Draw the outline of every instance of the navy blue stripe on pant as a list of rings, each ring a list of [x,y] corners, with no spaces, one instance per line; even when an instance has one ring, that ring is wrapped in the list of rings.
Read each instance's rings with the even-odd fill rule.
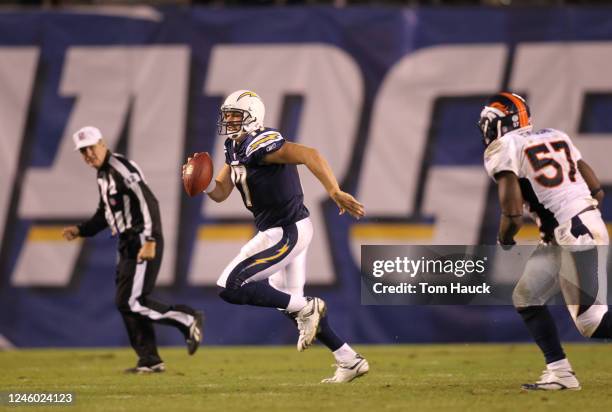
[[[296,223],[288,226],[282,227],[283,235],[280,241],[271,247],[260,252],[240,262],[231,272],[226,282],[226,289],[238,289],[251,277],[260,272],[280,262],[289,255],[297,243],[298,237],[298,232]]]

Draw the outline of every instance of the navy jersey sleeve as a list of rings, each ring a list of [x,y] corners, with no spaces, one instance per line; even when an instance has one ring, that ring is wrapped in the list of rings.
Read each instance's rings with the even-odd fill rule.
[[[245,156],[247,165],[252,166],[262,164],[264,157],[268,154],[278,150],[285,144],[285,140],[279,132],[273,131],[269,131],[258,136],[249,143],[246,149]]]
[[[78,225],[79,233],[80,237],[90,237],[95,235],[104,229],[108,226],[105,216],[104,204],[101,197],[99,201],[98,207],[94,215],[88,220]]]

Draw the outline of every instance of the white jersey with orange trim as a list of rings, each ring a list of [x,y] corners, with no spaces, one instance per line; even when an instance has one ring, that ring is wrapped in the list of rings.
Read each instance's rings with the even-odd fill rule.
[[[592,197],[587,185],[577,168],[577,163],[582,156],[567,134],[554,129],[542,129],[535,133],[530,126],[515,130],[493,141],[487,148],[484,155],[485,168],[490,177],[495,179],[495,175],[503,171],[510,171],[518,176],[524,198],[531,212],[537,214],[540,219],[546,218],[555,222],[549,222],[549,230],[569,220],[584,209],[597,203]],[[538,221],[541,227],[543,222]]]

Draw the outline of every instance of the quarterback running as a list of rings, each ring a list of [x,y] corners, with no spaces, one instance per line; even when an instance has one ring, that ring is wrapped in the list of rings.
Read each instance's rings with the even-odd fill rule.
[[[348,382],[368,372],[369,363],[334,333],[326,315],[326,303],[318,297],[304,297],[303,290],[306,274],[306,254],[313,235],[313,229],[308,210],[303,203],[304,197],[296,165],[304,164],[322,184],[343,215],[346,211],[357,220],[365,215],[365,207],[351,195],[341,190],[330,166],[316,149],[286,141],[277,130],[264,127],[265,107],[260,97],[252,91],[240,90],[229,95],[221,106],[218,135],[225,137],[225,164],[216,177],[214,188],[205,192],[215,203],[226,200],[235,186],[239,190],[245,207],[253,213],[258,232],[226,267],[216,283],[221,287],[220,297],[228,303],[281,309],[297,326],[299,333],[297,349],[302,352],[318,339],[333,352],[337,366],[334,376],[322,381],[326,383],[339,383]]]
[[[606,301],[606,266],[609,237],[598,207],[604,195],[597,177],[567,134],[555,129],[533,130],[529,108],[524,99],[516,94],[504,92],[490,97],[482,110],[478,124],[485,147],[484,160],[486,172],[497,182],[501,213],[498,243],[506,248],[515,244],[514,237],[521,227],[524,205],[539,227],[542,240],[529,259],[513,294],[513,303],[545,357],[546,367],[539,381],[521,386],[526,390],[579,390],[580,384],[563,350],[554,321],[546,305],[551,297],[561,291],[568,309],[577,328],[583,336],[590,338],[612,338],[612,320]],[[565,279],[563,261],[569,262],[575,274],[573,283]]]

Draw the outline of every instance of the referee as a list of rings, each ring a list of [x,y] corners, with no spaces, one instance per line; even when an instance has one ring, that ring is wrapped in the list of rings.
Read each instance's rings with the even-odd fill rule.
[[[116,277],[116,305],[125,323],[131,345],[139,357],[136,367],[125,370],[131,373],[141,373],[164,372],[165,366],[158,353],[153,322],[175,326],[184,335],[189,355],[194,354],[202,339],[202,314],[186,305],[170,305],[153,300],[149,296],[153,289],[161,263],[163,251],[163,237],[158,202],[148,186],[140,169],[135,163],[120,155],[109,151],[104,142],[100,130],[94,127],[84,127],[73,135],[75,150],[79,150],[86,164],[97,169],[97,179],[100,197],[98,208],[92,217],[79,225],[64,228],[63,237],[69,241],[79,237],[91,237],[109,226],[113,235],[119,235],[119,258]]]

